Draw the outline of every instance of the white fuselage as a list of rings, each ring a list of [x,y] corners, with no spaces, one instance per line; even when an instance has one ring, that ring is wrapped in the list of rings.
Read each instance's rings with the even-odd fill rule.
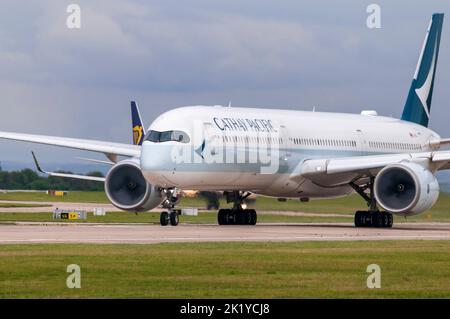
[[[309,159],[332,158],[397,153],[407,153],[431,151],[430,142],[440,138],[438,134],[420,125],[382,116],[297,111],[276,109],[243,108],[212,106],[194,106],[174,109],[161,115],[151,124],[149,131],[165,132],[170,131],[183,131],[190,139],[186,144],[175,141],[152,142],[147,140],[142,144],[141,161],[141,168],[145,177],[150,183],[163,187],[177,187],[183,189],[212,190],[245,190],[269,196],[284,197],[302,197],[306,198],[343,196],[351,193],[352,189],[346,184],[336,187],[325,187],[312,182],[305,178],[299,178],[302,163]]]

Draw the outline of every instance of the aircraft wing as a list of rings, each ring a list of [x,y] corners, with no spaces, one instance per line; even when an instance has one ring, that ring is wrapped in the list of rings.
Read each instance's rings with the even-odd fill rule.
[[[80,139],[60,137],[41,135],[26,134],[10,132],[0,132],[0,138],[5,139],[21,141],[42,144],[57,146],[76,149],[97,152],[106,154],[109,157],[114,157],[118,155],[124,156],[135,157],[140,156],[140,146],[125,144],[101,141],[86,139]]]
[[[450,151],[437,151],[433,152],[407,153],[361,156],[324,159],[311,159],[302,161],[290,177],[293,180],[303,177],[313,180],[320,180],[322,184],[326,177],[341,176],[345,179],[345,176],[354,176],[354,178],[366,175],[376,175],[381,169],[390,164],[398,163],[404,161],[412,162],[420,164],[432,170],[439,170],[450,169]]]

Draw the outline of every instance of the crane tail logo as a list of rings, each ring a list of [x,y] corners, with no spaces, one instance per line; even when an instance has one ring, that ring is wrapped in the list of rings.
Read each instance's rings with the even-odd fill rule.
[[[143,134],[143,127],[137,125],[133,127],[133,140],[135,145],[141,145]]]

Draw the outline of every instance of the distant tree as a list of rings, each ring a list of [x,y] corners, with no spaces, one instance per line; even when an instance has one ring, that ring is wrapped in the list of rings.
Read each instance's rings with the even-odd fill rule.
[[[0,171],[0,189],[21,189],[52,190],[62,190],[99,191],[103,190],[103,183],[76,179],[55,177],[47,177],[39,176],[37,173],[30,169],[25,169],[20,171],[14,171],[10,172]],[[86,174],[90,176],[103,177],[103,173],[96,171]],[[58,172],[71,174],[71,172],[63,171],[58,171]]]

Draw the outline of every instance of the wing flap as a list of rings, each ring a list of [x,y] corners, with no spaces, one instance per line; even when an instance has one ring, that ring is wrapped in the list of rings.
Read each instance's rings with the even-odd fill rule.
[[[367,156],[348,157],[327,159],[313,159],[304,161],[299,171],[301,175],[306,177],[309,176],[329,174],[349,173],[381,168],[389,164],[399,162],[403,160],[411,160],[411,154],[393,154],[391,155]]]
[[[432,161],[435,162],[446,162],[450,161],[450,151],[437,151],[432,154]]]
[[[325,159],[315,159],[305,160],[293,174],[290,179],[296,179],[300,177],[304,177],[312,179],[322,176],[336,175],[341,174],[369,174],[374,175],[380,170],[387,165],[404,161],[409,161],[421,164],[433,170],[441,170],[450,168],[450,151],[438,151],[434,152],[404,153],[380,155],[376,155],[349,157]]]

